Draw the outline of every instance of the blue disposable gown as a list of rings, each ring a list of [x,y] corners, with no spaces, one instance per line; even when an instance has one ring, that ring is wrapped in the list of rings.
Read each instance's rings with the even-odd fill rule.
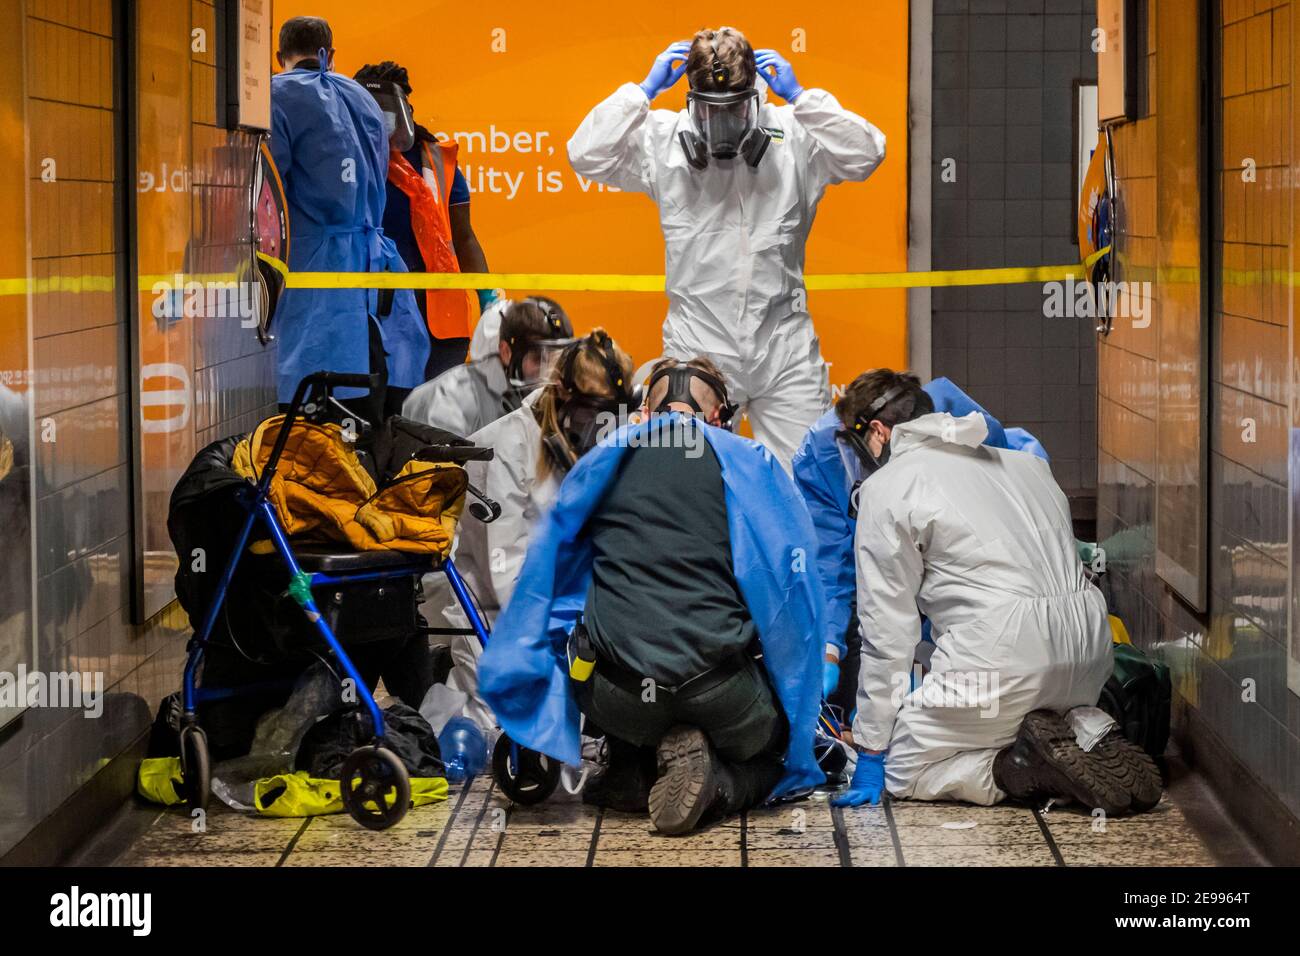
[[[407,271],[392,241],[382,233],[389,150],[383,116],[376,101],[357,83],[339,74],[312,68],[300,68],[273,76],[271,151],[283,180],[290,214],[290,271],[353,272]],[[288,403],[300,378],[316,370],[369,373],[368,316],[378,316],[378,292],[374,289],[287,289],[278,305],[274,324],[278,341],[277,400]],[[421,384],[429,350],[429,338],[411,290],[396,290],[389,315],[378,318],[392,387],[411,388]],[[354,397],[363,391],[340,388],[340,397]]]
[[[850,496],[855,479],[845,461],[845,455],[853,454],[834,435],[843,427],[833,408],[822,415],[805,436],[793,461],[793,474],[796,486],[807,504],[817,535],[816,565],[827,601],[825,641],[845,651],[844,640],[853,612],[856,588],[853,548],[854,522],[850,515]],[[941,376],[923,387],[934,403],[936,412],[948,412],[955,417],[961,417],[973,411],[982,414],[988,425],[988,436],[984,444],[994,447],[1028,451],[1046,459],[1047,455],[1035,438],[1023,429],[1007,429],[951,381]]]
[[[479,663],[479,689],[505,732],[519,744],[575,766],[580,762],[579,712],[566,665],[566,638],[584,607],[594,558],[583,528],[611,486],[627,448],[675,417],[669,414],[621,429],[583,457],[564,481],[554,506],[541,520],[531,540],[514,593],[498,621]],[[765,448],[721,429],[698,424],[721,464],[735,576],[758,633],[765,667],[791,727],[784,774],[773,794],[779,796],[816,786],[825,779],[813,755],[813,736],[820,703],[823,597],[818,575],[804,572],[816,538],[807,511],[788,476]]]

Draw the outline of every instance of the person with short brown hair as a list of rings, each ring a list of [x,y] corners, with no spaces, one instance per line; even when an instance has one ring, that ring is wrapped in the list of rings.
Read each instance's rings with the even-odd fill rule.
[[[828,91],[800,87],[790,63],[774,50],[755,50],[741,31],[724,27],[698,31],[692,40],[672,43],[659,55],[641,84],[626,83],[590,112],[567,144],[571,165],[580,176],[624,190],[646,193],[657,203],[665,244],[665,266],[669,307],[663,330],[663,354],[683,359],[707,354],[726,376],[735,401],[745,408],[755,439],[766,446],[787,470],[804,433],[831,403],[828,376],[807,304],[803,273],[805,244],[821,197],[829,184],[865,180],[885,158],[885,135],[865,119],[843,108]],[[684,76],[689,78],[686,110],[651,109],[652,100]],[[781,107],[765,102],[769,90],[786,101]]]

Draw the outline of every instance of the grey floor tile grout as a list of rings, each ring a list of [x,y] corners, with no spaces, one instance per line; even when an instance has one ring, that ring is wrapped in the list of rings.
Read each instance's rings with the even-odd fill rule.
[[[906,866],[905,860],[900,838],[892,811],[892,798],[886,793],[882,800],[882,804],[896,855],[897,864],[900,868]]]
[[[831,805],[829,809],[834,829],[834,841],[839,858],[841,867],[853,868],[851,844],[844,824],[842,808]]]
[[[589,846],[585,867],[590,868],[594,866],[594,862],[598,851],[598,845],[601,829],[601,825],[604,819],[605,809],[602,807],[598,809]]]
[[[1055,861],[1057,866],[1066,866],[1064,859],[1051,831],[1049,824],[1037,806],[1033,806],[1031,811],[1046,841]]]
[[[289,840],[283,852],[274,866],[278,868],[283,866],[294,850],[303,834],[304,834],[315,818],[311,816],[307,816],[304,820],[302,825]]]
[[[471,783],[467,781],[464,785],[445,823],[434,852],[425,867],[435,867],[461,807],[469,793]]]

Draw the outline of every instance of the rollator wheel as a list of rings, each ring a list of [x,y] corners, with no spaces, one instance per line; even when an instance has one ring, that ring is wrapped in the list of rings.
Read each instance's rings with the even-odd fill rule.
[[[560,780],[561,765],[540,753],[521,746],[517,748],[518,758],[514,774],[510,769],[511,739],[506,735],[501,733],[494,747],[492,759],[493,776],[496,783],[507,797],[514,802],[523,805],[534,805],[546,800],[554,791]]]
[[[814,744],[814,753],[820,767],[827,776],[829,781],[844,772],[848,762],[848,755],[839,744],[825,737],[817,737]]]
[[[211,780],[210,757],[206,735],[202,728],[195,723],[181,727],[180,739],[182,786],[188,806],[192,809],[206,810],[211,791],[210,786]]]
[[[392,826],[405,816],[410,804],[411,796],[409,776],[405,767],[395,754],[382,746],[371,745],[358,748],[347,757],[340,774],[341,796],[345,807],[354,820],[369,829],[382,830]]]

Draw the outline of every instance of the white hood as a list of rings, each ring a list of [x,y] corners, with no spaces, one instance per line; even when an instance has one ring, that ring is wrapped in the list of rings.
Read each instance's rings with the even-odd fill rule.
[[[497,353],[503,310],[510,304],[510,300],[501,298],[488,307],[481,315],[474,329],[469,346],[469,361],[476,361]]]
[[[913,448],[949,444],[974,448],[982,444],[988,436],[988,425],[986,420],[979,412],[972,412],[958,419],[946,412],[928,414],[896,426],[892,429],[890,441],[892,455],[899,455]]]

